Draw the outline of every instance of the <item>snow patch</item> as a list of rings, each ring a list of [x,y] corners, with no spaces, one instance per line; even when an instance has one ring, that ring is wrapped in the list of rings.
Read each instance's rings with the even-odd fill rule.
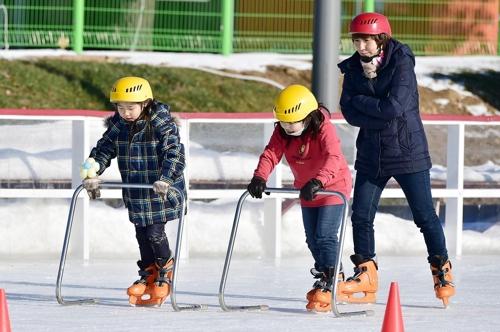
[[[445,98],[437,98],[433,100],[433,102],[441,106],[445,106],[449,104],[449,99]]]

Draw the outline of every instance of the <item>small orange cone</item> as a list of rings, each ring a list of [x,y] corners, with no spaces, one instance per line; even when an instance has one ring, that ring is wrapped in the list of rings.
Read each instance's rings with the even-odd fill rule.
[[[0,289],[0,332],[11,332],[10,320],[9,317],[7,303],[4,289]]]
[[[397,282],[391,282],[390,290],[386,308],[381,332],[404,332],[404,327],[402,315],[401,307],[400,303],[399,290]]]

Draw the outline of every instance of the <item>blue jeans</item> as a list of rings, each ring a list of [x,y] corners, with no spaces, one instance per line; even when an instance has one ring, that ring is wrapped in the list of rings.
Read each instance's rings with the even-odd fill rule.
[[[429,258],[435,255],[439,255],[447,258],[448,256],[443,229],[434,208],[431,194],[430,177],[429,170],[420,172],[393,176],[403,190],[413,215],[414,221],[422,234],[423,234]],[[357,173],[355,182],[351,221],[352,219],[354,249],[355,253],[361,255],[366,259],[375,257],[374,220],[381,194],[387,183],[390,177],[371,178],[364,174]]]
[[[302,213],[303,221],[306,237],[306,242],[315,262],[314,266],[317,271],[324,272],[328,272],[328,268],[335,266],[338,252],[338,233],[341,220],[343,213],[343,205],[329,205],[318,207],[302,207]]]

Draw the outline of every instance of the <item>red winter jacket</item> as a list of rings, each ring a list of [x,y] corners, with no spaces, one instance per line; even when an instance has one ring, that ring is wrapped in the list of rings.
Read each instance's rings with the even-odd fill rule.
[[[325,119],[321,125],[320,131],[314,140],[311,136],[310,131],[298,137],[289,136],[289,141],[280,134],[280,128],[277,124],[268,144],[261,155],[254,175],[267,181],[269,176],[284,154],[295,178],[294,187],[299,189],[311,179],[316,177],[323,185],[325,190],[339,191],[349,199],[352,186],[351,174],[341,149],[340,141],[336,134],[335,126],[328,120],[329,116],[325,115]],[[342,203],[341,199],[332,195],[317,195],[313,201],[306,201],[301,198],[301,205],[305,207],[315,207]]]

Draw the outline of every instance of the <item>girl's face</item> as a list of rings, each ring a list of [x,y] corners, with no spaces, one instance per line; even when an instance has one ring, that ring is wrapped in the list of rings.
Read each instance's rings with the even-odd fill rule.
[[[375,40],[371,37],[367,36],[368,37],[362,37],[353,39],[353,44],[357,52],[363,57],[371,57],[375,56],[379,54],[379,48]]]
[[[116,104],[117,111],[118,111],[120,116],[125,120],[128,122],[132,122],[138,119],[142,112],[143,108],[143,103],[123,102],[121,102]]]
[[[305,128],[304,121],[292,122],[285,122],[279,121],[280,125],[285,131],[287,135],[296,136],[300,136],[304,130]]]

